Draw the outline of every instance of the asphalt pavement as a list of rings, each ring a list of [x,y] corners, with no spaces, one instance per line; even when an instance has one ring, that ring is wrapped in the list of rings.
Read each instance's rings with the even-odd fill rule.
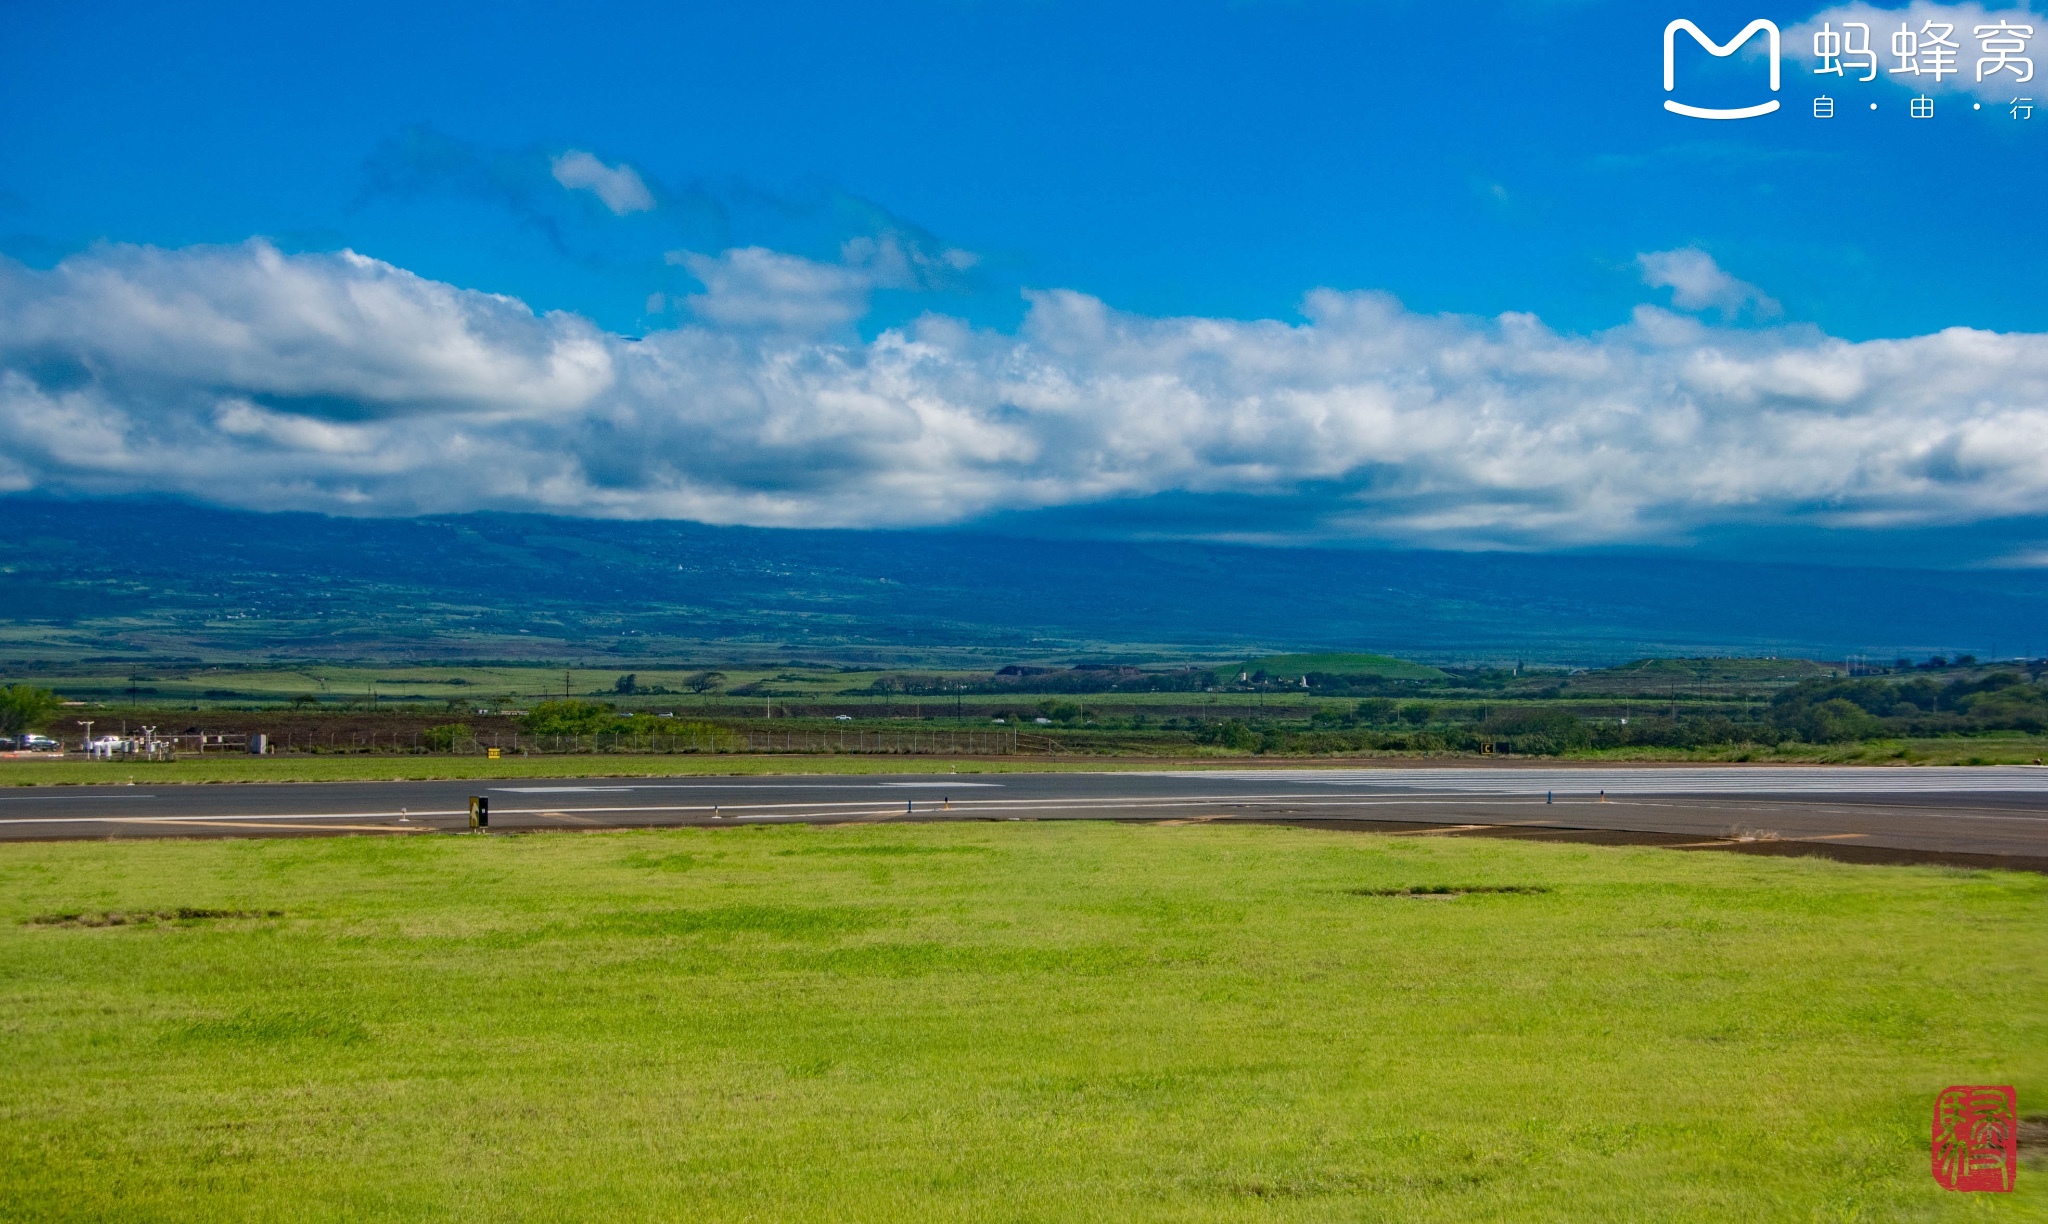
[[[215,836],[400,835],[467,829],[469,796],[488,799],[490,832],[802,822],[1101,819],[1163,821],[1260,820],[1416,834],[1480,835],[1616,841],[1888,860],[2003,861],[2017,867],[2048,868],[2048,767],[1794,767],[1733,765],[1670,767],[1311,768],[876,776],[831,775],[76,787],[32,787],[0,791],[0,840]]]

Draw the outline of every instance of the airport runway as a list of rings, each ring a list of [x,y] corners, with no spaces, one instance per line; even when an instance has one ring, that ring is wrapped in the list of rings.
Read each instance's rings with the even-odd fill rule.
[[[2048,867],[2048,767],[1901,768],[1728,766],[1591,768],[1470,766],[1453,768],[1306,768],[1023,774],[718,777],[19,788],[0,792],[0,840],[130,837],[283,836],[422,833],[466,828],[469,795],[488,797],[491,831],[910,820],[1248,820],[1314,822],[1408,833],[1476,834],[1706,846],[1729,843],[1756,850],[1827,849],[1839,856],[1883,858],[1886,851],[1970,861],[1996,855],[2017,866]]]

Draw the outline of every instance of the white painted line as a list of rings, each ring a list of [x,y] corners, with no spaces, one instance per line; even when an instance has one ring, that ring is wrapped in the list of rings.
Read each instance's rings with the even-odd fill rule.
[[[610,793],[661,790],[734,790],[757,789],[789,790],[808,789],[843,791],[890,788],[958,789],[977,788],[1002,788],[1004,783],[978,782],[932,782],[920,781],[873,783],[869,782],[784,784],[764,783],[736,784],[731,780],[719,780],[702,783],[602,786],[535,786],[531,787],[499,786],[487,788],[493,793],[539,794],[597,792]]]
[[[132,800],[153,799],[159,797],[152,793],[123,793],[118,792],[101,794],[69,794],[59,795],[39,794],[17,795],[0,795],[0,802],[76,802],[100,800]]]
[[[374,825],[318,825],[267,823],[265,828],[329,831],[370,831],[404,833],[439,831],[428,826],[390,823]],[[132,824],[140,823],[189,827],[246,827],[236,822],[230,821],[179,818],[143,818],[120,822]]]
[[[938,782],[913,781],[909,782],[892,782],[873,784],[864,784],[879,788],[957,789],[1001,787],[1001,783],[961,782]]]
[[[545,794],[570,793],[624,793],[639,789],[653,789],[627,786],[544,786],[540,787],[495,787],[487,788],[493,793]]]
[[[416,818],[435,816],[468,816],[466,809],[434,810],[410,809],[406,811],[325,813],[231,814],[179,816],[124,816],[0,818],[0,826],[43,824],[143,824],[201,820],[256,822],[299,820],[359,820],[385,818],[396,820],[403,815]]]
[[[1111,798],[1017,798],[961,799],[944,811],[926,799],[927,807],[912,811],[915,815],[969,818],[978,813],[1028,812],[1138,812],[1200,806],[1246,807],[1280,805],[1292,808],[1359,810],[1387,807],[1404,809],[1479,801],[1494,805],[1541,806],[1543,801],[1532,795],[1453,794],[1449,795],[1389,795],[1382,793],[1335,796],[1284,792],[1280,793]],[[535,809],[499,808],[493,816],[539,816],[557,813],[634,814],[731,813],[731,819],[800,819],[858,814],[901,815],[902,808],[877,808],[872,800],[735,804],[557,806]],[[315,813],[216,813],[152,816],[0,817],[0,825],[115,823],[149,823],[180,819],[206,819],[252,822],[274,821],[397,818],[405,812],[393,810]],[[1915,812],[1915,819],[2048,823],[2048,813]],[[414,817],[467,816],[467,809],[410,810]]]
[[[1441,793],[1591,795],[1596,793],[1685,795],[1734,794],[1896,793],[1901,794],[1997,792],[2048,793],[2048,767],[2022,766],[1937,767],[1779,766],[1726,766],[1722,767],[1651,767],[1631,769],[1574,767],[1430,768],[1369,768],[1181,771],[1161,775],[1185,779],[1207,778]]]

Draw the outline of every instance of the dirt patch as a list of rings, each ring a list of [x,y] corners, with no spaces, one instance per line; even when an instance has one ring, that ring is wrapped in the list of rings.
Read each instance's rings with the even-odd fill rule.
[[[107,927],[127,925],[149,925],[157,922],[220,919],[277,918],[285,915],[282,910],[239,910],[181,907],[172,910],[76,912],[64,912],[39,915],[24,920],[24,924],[55,927]]]
[[[1400,888],[1356,889],[1346,890],[1353,895],[1380,897],[1446,898],[1470,895],[1529,895],[1547,893],[1553,890],[1544,886],[1481,885],[1463,886],[1438,885]]]
[[[1819,857],[1847,863],[1879,865],[1943,865],[1993,870],[2024,871],[2048,874],[2048,856],[2010,855],[1935,851],[1790,839],[1737,841],[1719,839],[1705,843],[1695,834],[1544,826],[1499,825],[1493,826],[1462,826],[1443,835],[1458,837],[1479,837],[1616,846],[1666,847],[1699,852],[1717,852],[1792,857]],[[1223,823],[1272,823],[1296,827],[1382,833],[1444,829],[1441,825],[1396,821],[1375,821],[1346,818],[1310,819],[1291,817],[1226,817]]]
[[[2048,874],[2048,857],[1933,851],[1813,841],[1782,840],[1778,841],[1734,842],[1719,846],[1687,847],[1707,852],[1720,851],[1768,856],[1825,858],[1846,863],[1878,865],[1943,865],[1991,870],[2022,871]]]

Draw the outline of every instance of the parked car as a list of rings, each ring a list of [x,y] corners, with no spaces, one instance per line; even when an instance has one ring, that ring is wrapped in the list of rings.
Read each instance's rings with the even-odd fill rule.
[[[19,750],[30,751],[57,751],[62,748],[58,740],[38,734],[27,733],[15,737],[14,744]]]

